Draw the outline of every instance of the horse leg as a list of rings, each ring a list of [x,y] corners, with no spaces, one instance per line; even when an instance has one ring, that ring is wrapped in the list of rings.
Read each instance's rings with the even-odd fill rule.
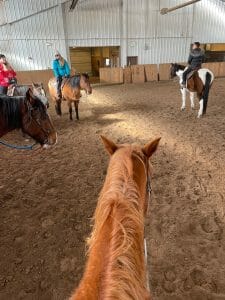
[[[190,97],[191,105],[191,109],[194,109],[194,92],[190,92]]]
[[[55,108],[57,115],[61,116],[62,115],[61,106],[61,99],[57,100],[56,101]]]
[[[186,89],[184,88],[181,89],[182,99],[182,104],[181,109],[182,111],[185,110],[186,103],[185,105],[186,99]]]
[[[198,118],[200,118],[203,114],[203,98],[201,98],[199,97],[200,100],[199,101],[200,107],[198,113]]]
[[[75,100],[77,101],[74,101],[74,105],[76,114],[76,119],[79,120],[79,115],[78,110],[79,100]]]
[[[67,101],[68,106],[69,110],[70,120],[73,120],[72,115],[72,108],[71,101]]]

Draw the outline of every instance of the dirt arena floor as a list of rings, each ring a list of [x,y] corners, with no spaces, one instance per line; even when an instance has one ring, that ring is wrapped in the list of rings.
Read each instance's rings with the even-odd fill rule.
[[[191,112],[189,100],[185,112],[180,111],[181,101],[177,82],[168,82],[107,86],[95,86],[91,96],[83,96],[80,105],[80,121],[69,121],[66,104],[63,108],[63,117],[57,118],[51,102],[50,113],[58,133],[58,144],[53,148],[46,151],[36,152],[8,150],[0,146],[0,300],[35,299],[39,300],[67,299],[81,278],[85,261],[85,240],[90,232],[90,219],[93,214],[99,192],[103,184],[108,162],[108,158],[98,135],[103,134],[117,142],[128,142],[145,143],[155,137],[162,136],[159,149],[152,159],[154,174],[152,181],[153,192],[149,217],[146,221],[150,286],[154,300],[225,300],[225,88],[225,79],[217,79],[212,88],[206,117],[197,120],[198,101],[195,110]],[[19,131],[3,136],[9,142],[25,143]]]

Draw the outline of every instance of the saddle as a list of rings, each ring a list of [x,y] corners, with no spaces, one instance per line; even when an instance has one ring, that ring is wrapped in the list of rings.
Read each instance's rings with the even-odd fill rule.
[[[193,76],[195,72],[199,70],[201,68],[197,68],[192,70],[187,74],[186,81],[187,81]]]

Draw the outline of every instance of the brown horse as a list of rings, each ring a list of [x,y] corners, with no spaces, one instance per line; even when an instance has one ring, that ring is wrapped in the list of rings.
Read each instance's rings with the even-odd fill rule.
[[[85,73],[83,73],[83,74],[71,76],[72,77],[63,79],[62,86],[61,85],[62,95],[62,99],[58,99],[57,92],[57,83],[55,78],[51,78],[48,83],[49,91],[50,95],[55,103],[55,105],[56,113],[61,116],[62,112],[61,111],[61,101],[63,100],[67,101],[68,106],[69,108],[70,120],[72,120],[72,102],[74,103],[76,115],[77,120],[79,120],[79,115],[78,110],[79,100],[81,96],[81,89],[85,90],[87,94],[91,94],[92,93],[92,89],[90,85],[89,78],[89,76]]]
[[[192,110],[194,107],[194,94],[196,91],[200,106],[198,113],[198,118],[202,116],[202,115],[206,113],[207,106],[209,93],[212,83],[214,79],[214,75],[210,70],[203,68],[200,69],[195,71],[194,71],[190,74],[189,75],[187,79],[187,84],[186,88],[181,88],[182,99],[182,103],[181,110],[185,110],[186,92],[190,92],[191,106]],[[170,68],[171,78],[177,76],[180,78],[180,85],[183,80],[183,73],[186,68],[185,66],[181,65],[174,63],[176,64],[171,64],[171,70]]]
[[[0,95],[0,137],[13,130],[21,128],[23,132],[27,134],[40,144],[45,148],[56,143],[57,139],[57,134],[54,128],[47,111],[46,107],[38,97],[34,96],[33,91],[29,88],[25,96],[12,97]]]
[[[144,221],[147,210],[150,193],[150,183],[151,167],[149,163],[149,157],[156,151],[160,138],[156,139],[142,147],[134,145],[118,145],[102,136],[103,143],[107,151],[111,156],[106,177],[105,182],[99,197],[94,217],[94,227],[89,242],[89,256],[83,277],[78,287],[72,296],[70,300],[94,300],[113,299],[117,300],[122,299],[144,300],[150,299],[150,293],[148,289],[146,262],[144,251]]]
[[[8,89],[8,96],[25,96],[29,88],[32,89],[34,95],[40,99],[47,108],[49,107],[49,104],[47,96],[42,83],[33,83],[31,84],[23,85],[19,85],[15,84],[11,85]]]

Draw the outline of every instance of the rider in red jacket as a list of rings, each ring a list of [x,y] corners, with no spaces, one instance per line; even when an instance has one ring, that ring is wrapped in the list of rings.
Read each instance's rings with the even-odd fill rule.
[[[16,73],[7,61],[5,55],[1,54],[0,55],[0,94],[7,94],[8,88],[8,87],[12,82],[14,78],[15,80],[16,74]]]

